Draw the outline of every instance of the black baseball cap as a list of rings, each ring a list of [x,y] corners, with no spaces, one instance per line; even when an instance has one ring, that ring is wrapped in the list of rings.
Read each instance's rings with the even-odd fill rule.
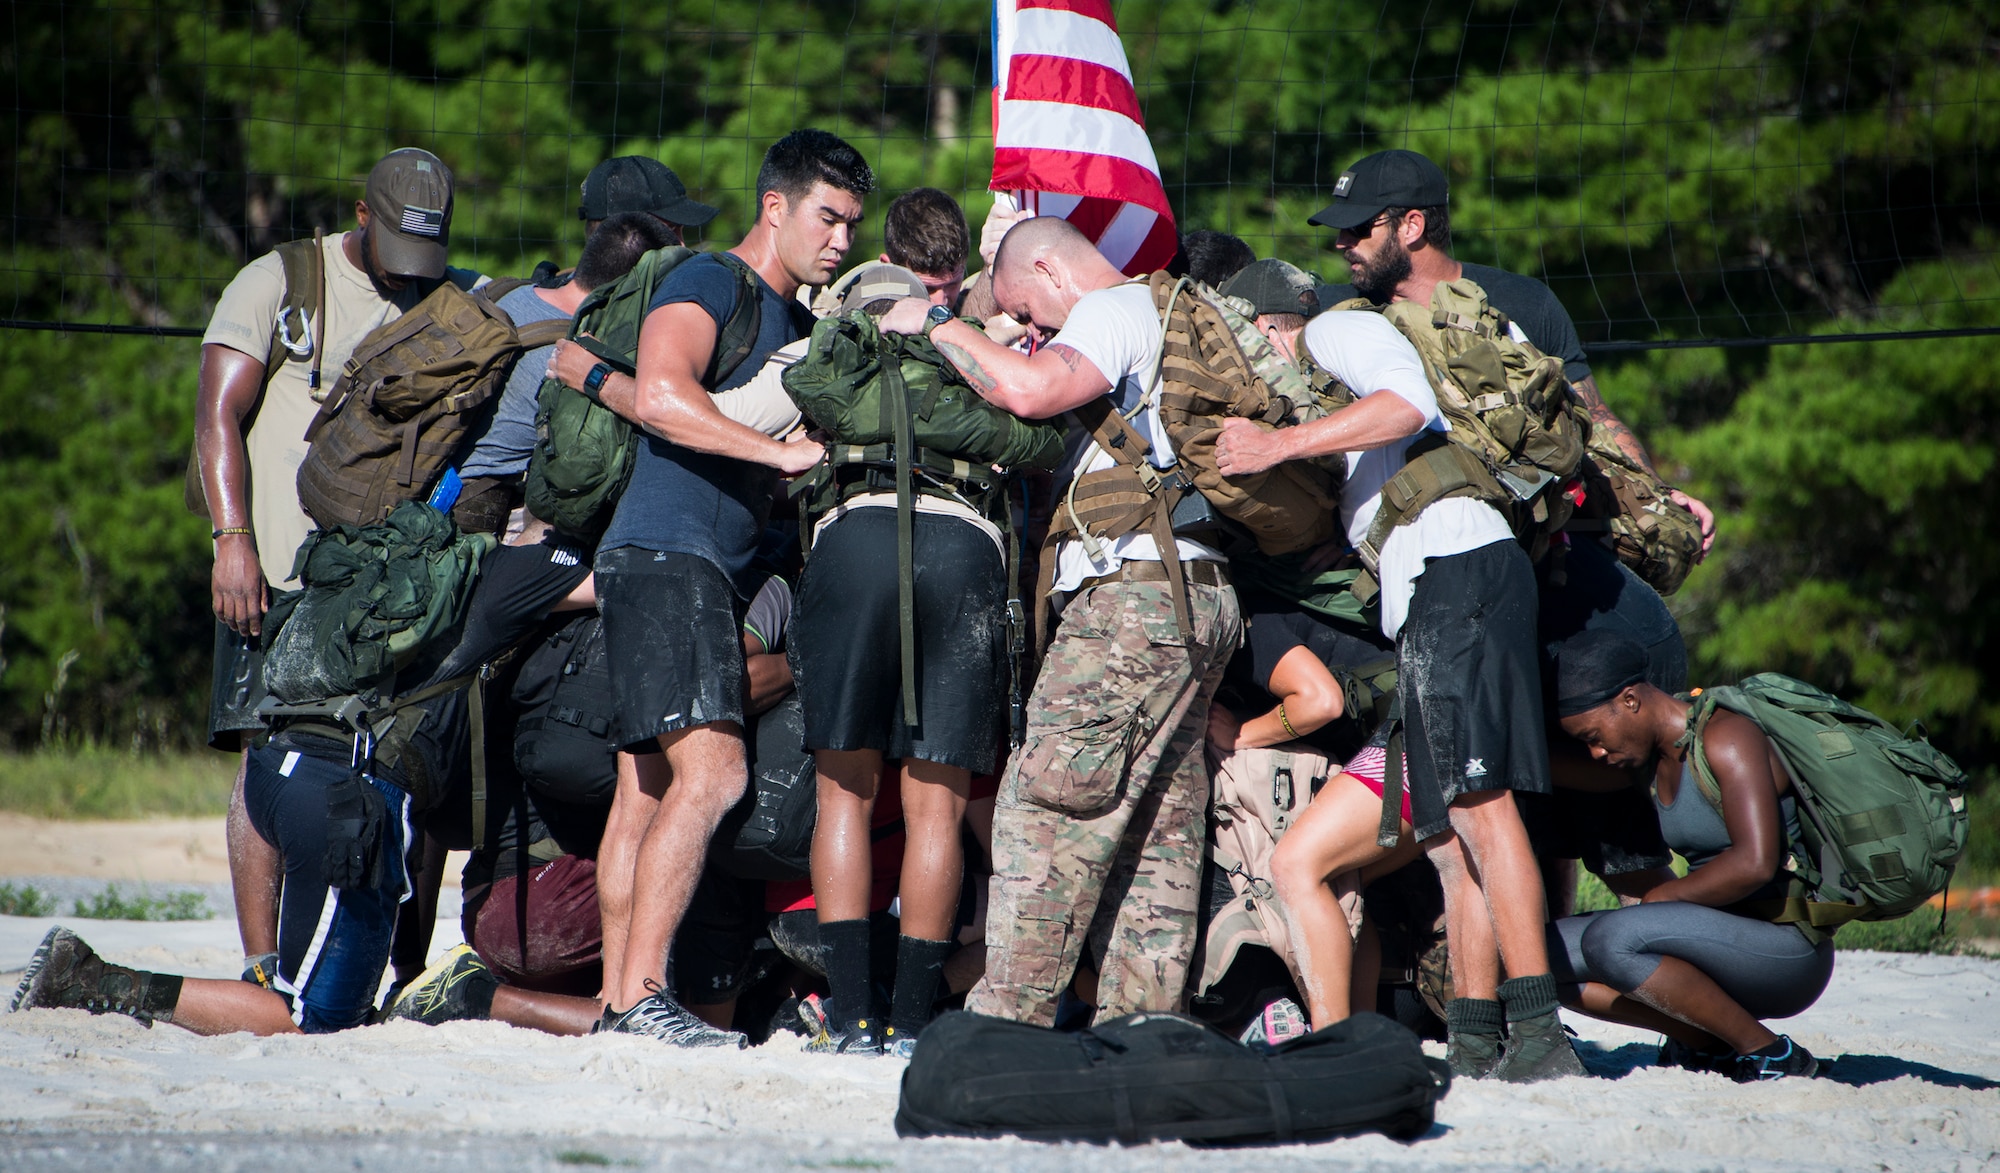
[[[686,186],[672,170],[655,159],[644,156],[624,156],[606,160],[593,168],[582,183],[579,219],[596,222],[624,212],[644,212],[681,226],[701,226],[716,216],[719,210],[689,198]]]
[[[1222,285],[1219,291],[1225,295],[1244,299],[1253,305],[1257,314],[1297,314],[1310,318],[1321,309],[1315,278],[1292,264],[1277,258],[1266,258],[1252,263]]]
[[[1440,207],[1448,202],[1448,180],[1438,165],[1415,151],[1396,149],[1375,153],[1360,160],[1339,176],[1334,185],[1334,201],[1309,219],[1310,224],[1336,229],[1354,229],[1370,222],[1388,208]]]
[[[371,217],[369,233],[382,265],[391,273],[433,279],[445,274],[455,178],[447,166],[434,154],[418,148],[400,148],[389,153],[372,168],[367,180],[365,198]]]

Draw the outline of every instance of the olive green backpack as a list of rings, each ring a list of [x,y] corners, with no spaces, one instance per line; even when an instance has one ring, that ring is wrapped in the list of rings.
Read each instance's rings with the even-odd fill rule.
[[[1906,915],[1945,889],[1966,847],[1969,821],[1966,804],[1967,775],[1951,758],[1930,744],[1920,729],[1907,734],[1881,718],[1805,682],[1772,672],[1749,677],[1736,685],[1697,691],[1691,698],[1686,744],[1700,794],[1719,809],[1720,790],[1703,748],[1705,727],[1718,708],[1741,714],[1757,724],[1781,754],[1789,770],[1800,816],[1800,838],[1785,866],[1795,880],[1792,894],[1769,909],[1769,919],[1828,930],[1850,920],[1886,920]]]
[[[524,480],[525,507],[566,539],[591,547],[602,535],[631,476],[640,434],[633,424],[587,396],[552,377],[545,379],[538,394],[535,441]],[[621,374],[635,375],[639,336],[658,286],[675,268],[702,253],[675,244],[648,253],[620,280],[590,291],[579,307],[567,336]],[[741,259],[725,252],[717,254],[742,282],[735,308],[721,328],[703,385],[712,391],[735,372],[754,346],[762,322],[757,277]]]

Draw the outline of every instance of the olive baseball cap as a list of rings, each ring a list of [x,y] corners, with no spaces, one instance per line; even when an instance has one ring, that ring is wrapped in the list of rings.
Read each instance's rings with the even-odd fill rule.
[[[374,166],[367,179],[365,201],[371,213],[370,236],[383,266],[393,274],[434,279],[443,276],[446,266],[454,186],[452,172],[437,156],[416,147],[393,150]]]
[[[623,212],[644,212],[680,226],[700,226],[717,216],[717,209],[689,198],[686,186],[672,170],[653,158],[642,156],[623,156],[609,159],[595,166],[582,182],[579,218],[588,221],[600,221]]]
[[[1320,310],[1321,306],[1314,277],[1288,262],[1275,258],[1267,258],[1253,262],[1224,284],[1219,291],[1225,295],[1244,299],[1253,305],[1257,314],[1297,314],[1310,318]]]
[[[1443,171],[1428,158],[1414,151],[1397,149],[1374,153],[1356,162],[1334,182],[1334,201],[1311,218],[1308,223],[1338,230],[1354,229],[1370,222],[1388,208],[1425,208],[1445,205],[1448,200],[1448,181]]]

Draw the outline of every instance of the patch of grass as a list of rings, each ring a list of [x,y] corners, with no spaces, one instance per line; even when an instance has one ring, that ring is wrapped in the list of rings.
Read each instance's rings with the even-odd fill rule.
[[[614,1159],[606,1155],[589,1150],[564,1150],[553,1155],[558,1164],[593,1167],[632,1166],[637,1163],[628,1159]]]
[[[1574,908],[1577,913],[1609,910],[1619,907],[1620,901],[1596,875],[1579,868],[1576,897]]]
[[[141,754],[86,743],[28,753],[0,753],[0,810],[45,818],[72,819],[136,819],[159,816],[202,817],[224,815],[240,759],[234,756],[205,751],[173,755]]]
[[[48,917],[55,912],[55,901],[48,893],[29,884],[16,885],[8,882],[0,882],[0,915],[24,917]]]
[[[80,918],[149,921],[185,921],[210,919],[213,915],[203,894],[188,890],[172,891],[156,897],[148,894],[125,895],[115,885],[109,885],[88,901],[79,898],[74,902],[73,915]]]
[[[1895,921],[1853,922],[1841,927],[1834,937],[1836,949],[1939,954],[1984,954],[1982,950],[1961,938],[1960,932],[1966,918],[1956,915],[1941,920],[1935,909],[1921,909]]]

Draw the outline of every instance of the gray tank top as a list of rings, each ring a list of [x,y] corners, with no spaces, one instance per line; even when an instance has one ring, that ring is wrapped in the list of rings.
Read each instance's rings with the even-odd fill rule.
[[[1700,792],[1692,761],[1684,763],[1675,800],[1671,805],[1663,803],[1655,788],[1651,796],[1658,815],[1662,836],[1672,849],[1687,859],[1690,870],[1704,866],[1732,844],[1722,815]],[[1788,853],[1797,841],[1799,828],[1795,800],[1789,794],[1779,801],[1785,836],[1784,848]],[[1770,882],[1744,899],[1769,899],[1785,895],[1788,877],[1781,869]]]

